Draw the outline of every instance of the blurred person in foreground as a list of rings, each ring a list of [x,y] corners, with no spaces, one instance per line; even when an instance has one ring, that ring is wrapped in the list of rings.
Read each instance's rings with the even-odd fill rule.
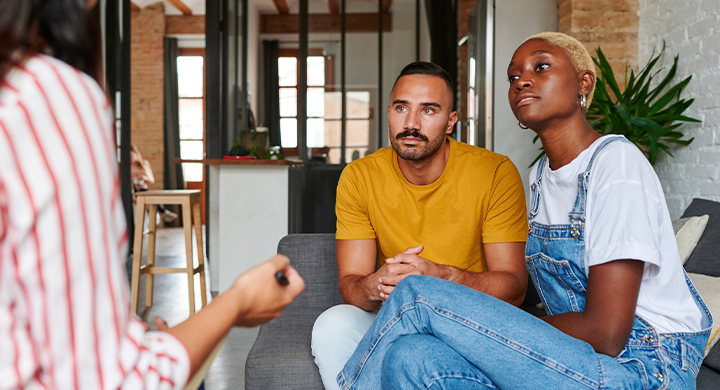
[[[256,326],[281,315],[282,309],[304,290],[303,281],[284,256],[277,256],[241,275],[231,288],[186,321],[170,329],[160,318],[155,321],[158,331],[150,331],[130,310],[126,277],[123,269],[128,237],[119,190],[118,169],[114,153],[112,112],[107,98],[96,82],[97,61],[88,27],[87,6],[84,0],[0,0],[0,179],[0,389],[181,389],[232,326]],[[281,287],[273,276],[281,270],[289,280],[289,286]]]

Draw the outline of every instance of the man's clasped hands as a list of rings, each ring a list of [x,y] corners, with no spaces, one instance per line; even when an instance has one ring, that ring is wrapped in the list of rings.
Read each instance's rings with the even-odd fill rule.
[[[385,301],[397,284],[410,275],[421,275],[430,276],[447,279],[445,275],[447,267],[433,262],[420,256],[424,248],[423,244],[415,247],[410,247],[399,253],[391,258],[386,259],[385,264],[374,274],[377,279],[378,293],[380,300]]]

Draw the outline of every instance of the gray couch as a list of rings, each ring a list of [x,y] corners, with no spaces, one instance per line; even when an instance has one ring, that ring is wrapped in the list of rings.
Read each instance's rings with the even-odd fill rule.
[[[311,331],[316,318],[327,308],[343,302],[338,289],[338,274],[336,260],[335,234],[294,234],[283,237],[278,246],[278,252],[289,257],[292,265],[302,276],[306,284],[305,292],[286,308],[281,317],[260,327],[258,336],[246,360],[245,375],[245,390],[282,390],[319,390],[323,388],[320,376],[311,353]]]
[[[245,382],[246,390],[322,390],[323,386],[310,349],[312,327],[317,316],[328,308],[342,302],[338,289],[338,275],[336,261],[334,234],[297,234],[284,237],[279,243],[278,252],[289,257],[292,264],[303,277],[306,283],[306,291],[286,309],[281,317],[260,327],[259,333],[246,361]],[[717,390],[720,386],[720,347],[716,346],[705,361],[697,380],[697,390]],[[539,314],[533,305],[528,305],[527,310]],[[720,203],[718,204],[717,219],[720,228]],[[704,235],[697,248],[702,250]],[[691,214],[686,216],[708,214],[702,209],[700,214]],[[719,238],[714,241],[720,243],[720,229],[717,231]],[[687,261],[692,267],[695,262],[691,263],[692,257]],[[534,289],[527,294],[532,297]],[[711,228],[709,223],[706,231]]]

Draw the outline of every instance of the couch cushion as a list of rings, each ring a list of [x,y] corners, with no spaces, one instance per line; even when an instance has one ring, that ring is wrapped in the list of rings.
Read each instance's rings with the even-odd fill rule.
[[[697,245],[707,225],[709,218],[708,214],[703,216],[682,218],[673,222],[673,226],[676,237],[680,258],[683,266]]]
[[[720,277],[720,203],[701,199],[694,199],[690,205],[685,211],[682,217],[687,217],[709,215],[709,220],[703,233],[695,248],[685,264],[685,269],[689,272],[713,276]]]
[[[710,351],[715,345],[720,337],[717,333],[720,333],[720,305],[720,278],[713,277],[699,274],[688,273],[688,275],[700,295],[713,316],[714,322],[711,331],[710,338],[705,350],[705,356],[707,357]]]
[[[719,372],[720,372],[720,346],[716,345],[708,354],[703,361],[703,365],[707,366]]]
[[[719,386],[720,382],[720,373],[717,372],[704,366],[702,366],[697,377],[696,386],[696,390],[717,390]]]

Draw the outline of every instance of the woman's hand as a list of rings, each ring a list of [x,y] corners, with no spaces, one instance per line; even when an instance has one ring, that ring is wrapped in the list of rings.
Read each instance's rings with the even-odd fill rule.
[[[279,317],[285,307],[304,291],[305,285],[303,280],[294,268],[289,265],[289,259],[282,255],[277,255],[269,260],[247,271],[238,277],[229,291],[235,298],[240,306],[238,315],[234,324],[236,326],[250,327],[259,325]],[[279,271],[283,272],[290,283],[285,286],[280,285],[274,275]]]

